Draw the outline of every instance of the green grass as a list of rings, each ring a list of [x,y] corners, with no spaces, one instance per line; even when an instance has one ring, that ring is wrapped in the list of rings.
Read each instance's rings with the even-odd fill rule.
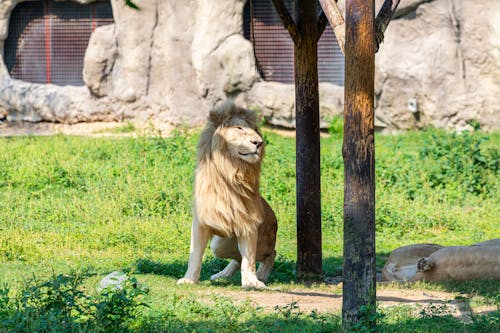
[[[137,280],[148,285],[149,294],[137,296],[149,307],[137,307],[137,313],[124,319],[125,326],[116,327],[118,331],[213,332],[256,331],[261,332],[318,332],[338,330],[340,326],[339,314],[302,313],[292,305],[270,313],[246,304],[235,304],[225,297],[209,296],[207,302],[198,300],[200,292],[238,290],[238,277],[215,285],[207,281],[209,276],[223,267],[224,263],[207,252],[202,272],[202,284],[193,288],[176,287],[175,282],[185,271],[188,256],[192,205],[192,187],[197,135],[177,133],[172,138],[90,138],[62,136],[1,138],[0,144],[0,286],[6,283],[8,311],[0,316],[0,331],[26,331],[45,321],[51,322],[54,332],[68,330],[55,319],[28,311],[19,305],[24,291],[33,286],[33,273],[39,281],[53,281],[58,274],[82,275],[81,287],[88,300],[101,301],[94,286],[104,274],[121,269],[132,273]],[[500,237],[499,133],[448,134],[435,130],[398,135],[376,137],[377,181],[377,265],[380,270],[390,251],[399,246],[421,242],[432,242],[444,245],[462,245]],[[295,140],[266,131],[267,153],[262,174],[261,191],[275,211],[279,222],[277,250],[279,254],[269,285],[285,289],[296,285],[294,273],[296,247],[295,234]],[[322,208],[324,271],[328,276],[341,272],[342,243],[343,167],[340,135],[335,134],[322,140]],[[382,311],[380,330],[384,332],[479,332],[498,331],[500,324],[498,313],[476,318],[467,326],[452,317],[429,314],[414,318],[404,306]],[[420,284],[411,288],[438,289],[463,295],[473,303],[500,305],[500,283],[473,282],[465,283]],[[86,318],[73,318],[80,331],[110,331],[93,319],[91,309]],[[7,318],[27,318],[15,323]],[[58,305],[62,315],[66,305]]]

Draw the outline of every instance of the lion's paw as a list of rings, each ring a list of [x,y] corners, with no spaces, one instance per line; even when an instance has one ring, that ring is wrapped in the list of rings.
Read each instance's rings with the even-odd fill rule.
[[[266,287],[265,283],[261,282],[263,281],[256,280],[254,281],[242,282],[242,288],[245,289],[265,289]]]
[[[186,284],[196,284],[197,282],[191,279],[187,278],[182,278],[177,281],[177,285]]]
[[[422,257],[417,263],[417,271],[422,272],[427,271],[432,269],[435,265],[432,259],[428,257]]]

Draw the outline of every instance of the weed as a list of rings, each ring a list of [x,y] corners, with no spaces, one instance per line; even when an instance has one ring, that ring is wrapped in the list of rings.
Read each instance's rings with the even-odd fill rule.
[[[492,189],[490,178],[499,176],[500,150],[495,148],[483,149],[483,145],[488,138],[480,134],[467,132],[459,133],[453,133],[449,134],[436,130],[431,133],[430,139],[424,141],[424,145],[420,150],[420,156],[425,162],[427,166],[427,178],[431,188],[445,188],[454,187],[456,183],[470,193],[478,195],[488,195]]]
[[[331,121],[328,128],[328,131],[331,135],[336,136],[342,136],[343,134],[343,117],[341,116],[334,116]]]
[[[0,294],[0,331],[19,332],[78,332],[82,331],[103,332],[121,332],[126,331],[128,322],[137,315],[140,308],[148,305],[139,301],[140,296],[145,294],[147,290],[138,287],[136,278],[130,278],[122,284],[122,288],[109,287],[96,295],[90,295],[84,292],[82,286],[83,276],[76,274],[68,275],[55,275],[49,280],[40,283],[35,277],[25,282],[24,288],[15,297],[9,298],[7,289],[1,289]]]

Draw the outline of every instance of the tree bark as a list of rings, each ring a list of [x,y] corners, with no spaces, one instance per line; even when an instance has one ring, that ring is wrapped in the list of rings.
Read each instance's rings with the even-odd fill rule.
[[[296,134],[296,183],[297,221],[297,277],[302,280],[315,280],[322,276],[321,204],[320,199],[320,154],[319,95],[317,61],[317,42],[326,22],[318,22],[316,1],[304,0],[295,0],[296,23],[292,18],[282,0],[271,0],[275,9],[280,17],[284,26],[288,31],[294,42],[295,78]]]
[[[284,27],[289,33],[291,37],[295,44],[299,41],[299,32],[292,17],[289,13],[287,8],[283,0],[271,0],[274,7],[281,20]]]
[[[296,164],[297,190],[296,194],[297,206],[297,274],[299,279],[308,280],[314,280],[321,276],[322,272],[321,206],[320,197],[320,146],[319,103],[317,60],[318,23],[316,11],[316,1],[296,0],[297,28],[300,34],[300,38],[295,44],[295,90],[296,112]]]
[[[376,274],[375,261],[375,190],[374,121],[374,57],[375,51],[374,0],[346,0],[345,84],[344,135],[343,147],[344,167],[344,239],[343,289],[343,307],[342,314],[344,331],[349,332],[353,324],[360,322],[369,327],[374,327],[376,291],[375,278]]]
[[[334,31],[335,36],[343,54],[345,54],[344,46],[345,44],[345,22],[341,12],[337,5],[335,0],[318,0],[322,8],[323,12],[328,20]]]
[[[401,0],[385,0],[376,18],[375,24],[376,28],[376,41],[375,52],[379,51],[380,44],[383,42],[385,30],[386,30]]]

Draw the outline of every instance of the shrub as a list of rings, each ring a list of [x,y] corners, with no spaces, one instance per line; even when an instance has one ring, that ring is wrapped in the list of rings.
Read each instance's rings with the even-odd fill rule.
[[[478,195],[488,195],[492,188],[492,182],[488,179],[498,176],[500,154],[498,149],[493,148],[485,149],[483,144],[487,141],[487,138],[479,134],[466,132],[449,134],[441,131],[432,131],[429,139],[425,141],[423,146],[420,151],[420,156],[427,167],[427,180],[432,188],[445,188],[458,185],[470,193]]]
[[[54,276],[48,281],[40,282],[34,277],[26,282],[20,293],[12,297],[8,297],[8,288],[0,289],[0,331],[18,332],[127,332],[127,323],[137,315],[140,308],[147,305],[138,301],[139,297],[148,291],[139,287],[135,278],[129,278],[123,283],[121,289],[112,286],[105,289],[96,295],[87,295],[81,285],[83,281],[82,275],[73,274]]]

